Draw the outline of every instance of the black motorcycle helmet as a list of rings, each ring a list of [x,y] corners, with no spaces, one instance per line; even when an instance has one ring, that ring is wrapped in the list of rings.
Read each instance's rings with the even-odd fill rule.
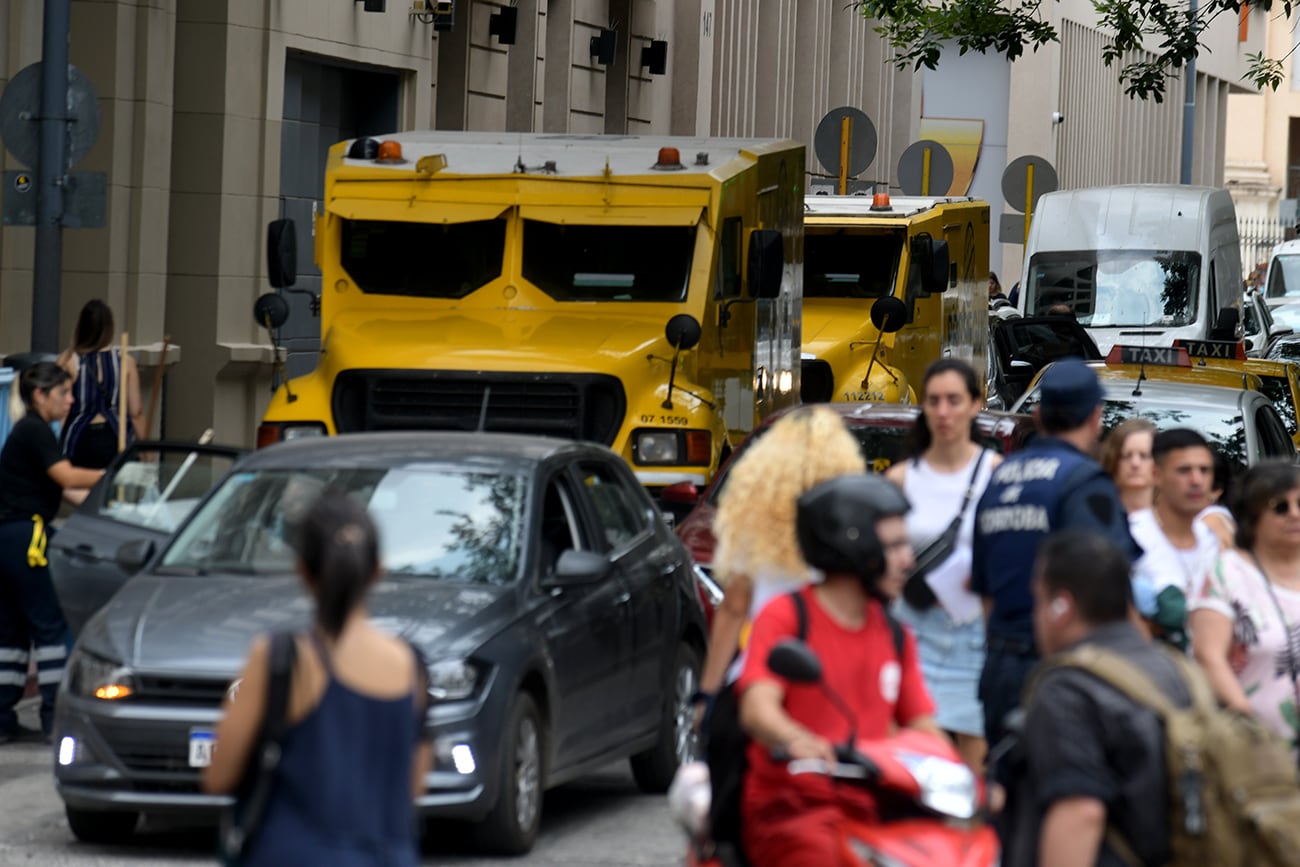
[[[798,499],[796,507],[797,537],[807,564],[827,573],[847,573],[857,575],[869,593],[879,597],[877,586],[885,567],[884,549],[876,532],[875,523],[884,518],[904,515],[911,507],[899,488],[879,476],[864,474],[850,474],[837,477],[813,487]]]

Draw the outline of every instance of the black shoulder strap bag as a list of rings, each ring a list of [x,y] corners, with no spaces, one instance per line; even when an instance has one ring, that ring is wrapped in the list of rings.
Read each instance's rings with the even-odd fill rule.
[[[955,550],[964,516],[971,502],[980,470],[989,449],[981,448],[960,506],[955,516],[942,533],[915,551],[915,564],[902,590],[902,597],[907,604],[919,611],[925,611],[937,604],[937,598],[926,580],[928,572],[948,559]]]
[[[261,825],[270,799],[275,770],[280,762],[282,743],[288,728],[287,711],[292,671],[296,656],[296,640],[292,633],[278,632],[271,635],[269,654],[269,674],[266,713],[257,744],[236,794],[235,804],[222,812],[218,843],[219,855],[223,864],[232,867],[240,866]]]

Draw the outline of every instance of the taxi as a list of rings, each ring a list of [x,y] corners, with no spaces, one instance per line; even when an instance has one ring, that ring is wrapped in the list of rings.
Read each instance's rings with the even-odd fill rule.
[[[1097,372],[1103,388],[1103,431],[1108,431],[1126,419],[1140,417],[1150,420],[1159,429],[1190,428],[1198,431],[1223,454],[1229,463],[1242,468],[1270,458],[1296,462],[1297,448],[1272,400],[1264,392],[1264,380],[1254,372],[1211,364],[1194,364],[1186,346],[1146,347],[1115,345],[1104,362],[1090,364]],[[1020,413],[1032,413],[1040,398],[1041,372],[1012,411]]]
[[[1294,442],[1300,447],[1300,410],[1300,365],[1289,361],[1248,357],[1245,346],[1241,343],[1229,341],[1175,341],[1175,345],[1187,350],[1194,370],[1228,370],[1232,375],[1251,374],[1259,379],[1259,384],[1253,387],[1265,394],[1273,403]]]

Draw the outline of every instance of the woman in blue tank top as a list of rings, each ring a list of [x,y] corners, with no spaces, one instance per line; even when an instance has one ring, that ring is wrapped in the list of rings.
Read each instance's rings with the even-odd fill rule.
[[[431,766],[431,748],[423,728],[426,707],[425,672],[411,646],[374,628],[369,622],[365,601],[368,589],[380,576],[377,533],[365,510],[346,496],[327,496],[316,503],[303,520],[298,543],[299,570],[316,603],[315,628],[297,638],[297,656],[291,675],[286,716],[289,725],[264,818],[243,859],[244,865],[338,865],[342,867],[414,867],[418,862],[413,795],[423,791],[422,781]],[[266,710],[270,643],[264,636],[253,644],[235,700],[227,698],[211,766],[204,772],[203,787],[207,792],[228,793],[237,790],[257,741]]]
[[[133,442],[137,435],[145,436],[138,370],[134,360],[112,344],[115,330],[112,310],[102,301],[94,299],[83,305],[74,332],[73,345],[59,357],[58,362],[73,379],[73,407],[63,425],[60,438],[63,451],[76,466],[105,469],[117,454],[121,424],[127,424],[127,443]],[[127,419],[121,419],[121,390],[125,390]]]

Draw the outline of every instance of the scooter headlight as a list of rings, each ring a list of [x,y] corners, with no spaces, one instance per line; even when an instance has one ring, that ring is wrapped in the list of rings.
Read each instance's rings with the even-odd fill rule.
[[[936,756],[900,751],[895,756],[915,778],[921,789],[920,802],[935,812],[952,818],[965,820],[973,818],[978,810],[978,790],[976,778],[966,765]]]

